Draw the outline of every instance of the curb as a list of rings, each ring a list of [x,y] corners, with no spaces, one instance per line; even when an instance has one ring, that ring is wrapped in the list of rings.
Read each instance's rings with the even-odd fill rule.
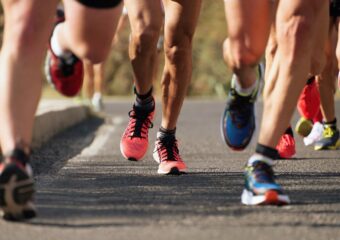
[[[38,148],[52,137],[58,133],[86,119],[90,116],[90,111],[89,107],[79,104],[74,103],[73,101],[67,100],[42,100],[39,105],[34,124],[32,144],[32,148]]]

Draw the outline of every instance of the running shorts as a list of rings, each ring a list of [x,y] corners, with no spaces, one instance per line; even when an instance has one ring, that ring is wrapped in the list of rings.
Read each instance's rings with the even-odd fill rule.
[[[340,17],[340,0],[331,0],[330,3],[330,16],[335,17]]]
[[[100,9],[111,8],[115,7],[121,3],[123,1],[121,0],[77,0],[77,1],[86,6],[92,8],[96,8]]]

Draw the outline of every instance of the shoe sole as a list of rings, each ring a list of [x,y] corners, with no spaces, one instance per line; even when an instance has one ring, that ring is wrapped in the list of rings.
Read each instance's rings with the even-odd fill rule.
[[[36,216],[36,212],[32,202],[32,200],[34,193],[34,183],[32,178],[28,176],[29,175],[14,164],[10,164],[5,168],[0,177],[0,206],[3,211],[3,219],[15,221],[28,219],[32,218]]]
[[[313,125],[312,123],[307,120],[303,120],[305,121],[299,121],[296,125],[295,130],[299,135],[303,137],[307,137],[310,133],[312,131]]]
[[[178,169],[180,168],[174,167],[169,170],[171,171],[164,171],[160,169],[159,168],[157,173],[161,175],[177,175],[175,176],[186,174],[186,170],[182,169],[183,170]]]
[[[242,194],[241,199],[242,204],[247,205],[253,206],[254,205],[275,205],[280,206],[290,204],[290,200],[288,196],[286,195],[280,194],[276,191],[274,190],[270,190],[265,193],[265,195],[255,196],[254,197],[253,193],[245,189],[244,189]]]
[[[318,151],[323,150],[336,150],[340,149],[340,138],[334,146],[316,146],[315,145],[314,150]]]
[[[144,155],[139,158],[131,157],[132,156],[127,156],[124,152],[124,148],[121,142],[120,143],[120,151],[123,157],[127,160],[135,162],[140,161],[142,160],[146,153],[144,153]]]

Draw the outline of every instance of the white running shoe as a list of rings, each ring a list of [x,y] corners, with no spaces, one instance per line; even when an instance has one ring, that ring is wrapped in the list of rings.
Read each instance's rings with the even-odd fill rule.
[[[313,144],[318,141],[322,138],[322,133],[323,135],[324,126],[319,122],[315,122],[317,123],[314,123],[313,127],[309,135],[303,139],[305,145],[308,146]]]

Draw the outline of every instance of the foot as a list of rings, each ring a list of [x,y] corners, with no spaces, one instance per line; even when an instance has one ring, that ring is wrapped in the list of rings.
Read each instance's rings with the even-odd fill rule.
[[[311,131],[309,135],[303,139],[305,145],[308,146],[314,144],[318,141],[321,140],[323,133],[324,129],[323,125],[319,122],[315,122]]]
[[[241,198],[241,202],[246,205],[282,205],[289,204],[290,200],[288,196],[284,194],[281,187],[274,180],[275,176],[271,166],[265,162],[260,160],[253,162],[254,163],[250,166],[245,167],[245,187],[242,194]]]
[[[254,106],[260,86],[260,81],[257,81],[257,85],[253,92],[248,96],[243,96],[238,93],[235,88],[233,82],[229,93],[226,106],[222,117],[221,124],[221,134],[224,141],[228,146],[234,150],[244,150],[248,145],[252,138],[253,134],[255,130],[255,119]],[[258,68],[259,74],[259,79],[262,79],[263,71],[260,64]]]
[[[138,108],[134,105],[132,110],[128,113],[130,118],[128,125],[125,130],[121,139],[120,145],[120,149],[123,156],[127,159],[133,161],[137,161],[142,159],[146,153],[148,148],[148,136],[149,128],[153,128],[153,122],[155,107],[152,111],[148,112],[143,111],[141,108]]]
[[[335,128],[331,127],[330,127],[326,125],[324,128],[322,138],[318,141],[315,144],[314,149],[317,150],[335,150],[340,148],[339,130]]]
[[[45,62],[45,75],[47,80],[52,86],[56,90],[63,95],[68,97],[72,97],[78,94],[82,87],[83,80],[84,74],[83,65],[82,61],[72,54],[66,58],[59,57],[52,51],[51,44],[49,44],[49,48],[47,54]],[[57,22],[55,26],[64,21],[65,19],[61,17],[57,19]],[[51,42],[51,39],[48,41]]]
[[[36,211],[33,202],[34,188],[34,184],[32,170],[29,164],[29,160],[27,155],[20,149],[16,149],[5,156],[3,161],[0,165],[0,206],[3,212],[4,219],[13,221],[17,221],[26,220],[32,218],[36,216]]]
[[[288,159],[293,157],[294,156],[296,152],[295,141],[294,137],[290,134],[284,133],[281,137],[277,146],[276,147],[280,156],[280,158],[284,159]]]
[[[158,138],[155,143],[155,148],[153,153],[153,157],[155,161],[159,163],[158,174],[167,175],[178,175],[186,172],[186,166],[181,157],[179,153],[177,139],[173,136],[169,136],[162,138]]]

